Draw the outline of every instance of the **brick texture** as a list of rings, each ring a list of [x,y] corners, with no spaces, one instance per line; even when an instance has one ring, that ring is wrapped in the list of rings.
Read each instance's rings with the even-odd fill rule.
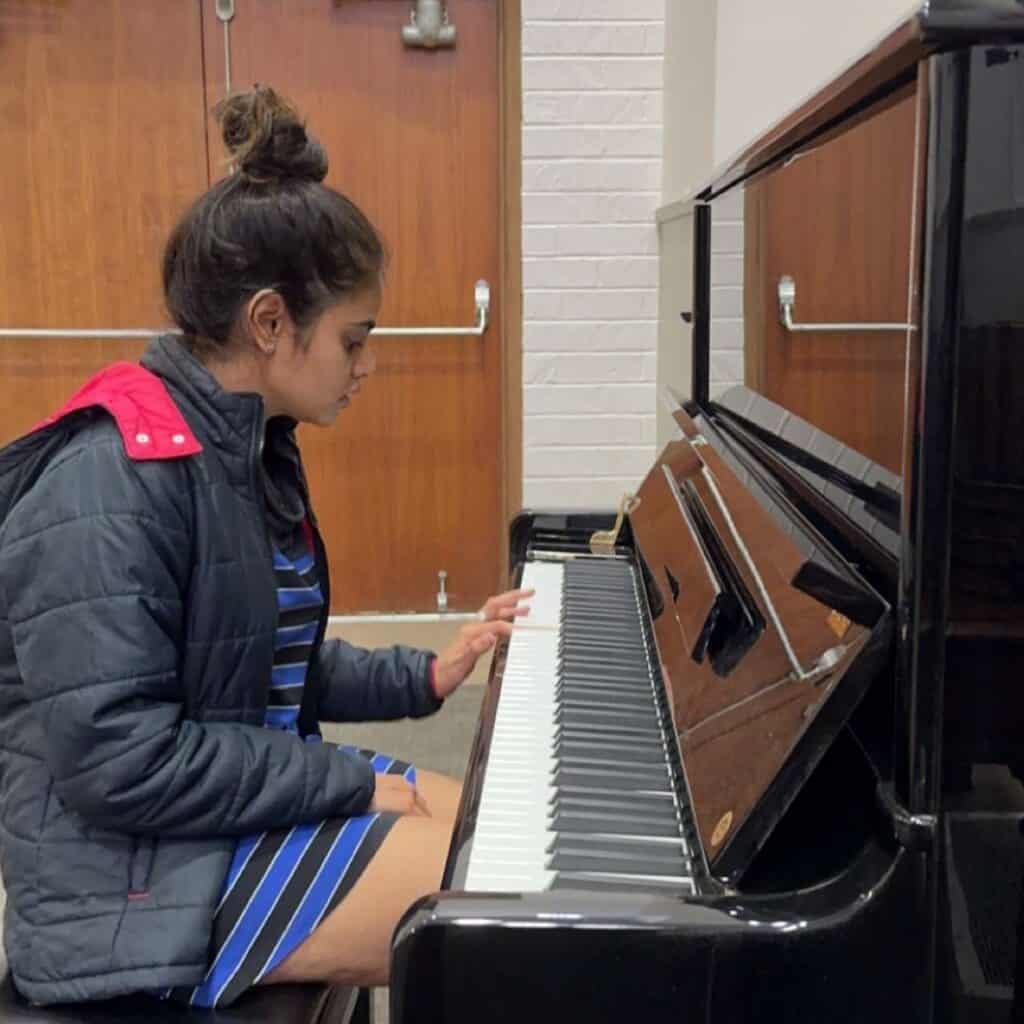
[[[744,374],[743,329],[743,256],[744,234],[742,189],[727,194],[712,204],[711,315],[710,393],[714,397],[735,384],[742,383]]]
[[[523,0],[523,266],[524,504],[534,507],[615,507],[624,491],[635,489],[655,454],[656,370],[658,261],[654,212],[660,202],[662,137],[662,65],[665,0]]]

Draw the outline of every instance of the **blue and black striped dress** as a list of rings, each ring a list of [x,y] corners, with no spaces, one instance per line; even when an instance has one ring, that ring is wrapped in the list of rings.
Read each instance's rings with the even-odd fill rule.
[[[171,998],[204,1007],[226,1006],[280,964],[310,934],[355,884],[398,816],[373,813],[256,834],[239,840],[215,916],[210,968],[203,982],[195,988],[174,990]],[[298,734],[299,707],[323,601],[312,556],[304,546],[286,553],[274,551],[279,614],[266,726]],[[372,760],[376,772],[401,774],[414,783],[416,770],[407,763],[370,751],[358,752]],[[320,742],[319,737],[307,737],[306,742]]]

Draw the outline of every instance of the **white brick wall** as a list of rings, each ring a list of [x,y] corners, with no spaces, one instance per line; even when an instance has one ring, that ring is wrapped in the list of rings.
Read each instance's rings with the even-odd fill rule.
[[[743,329],[743,261],[744,243],[743,194],[741,189],[727,194],[712,204],[711,259],[711,323],[710,394],[714,397],[735,384],[742,383],[744,374]]]
[[[538,507],[615,507],[624,491],[635,488],[655,453],[657,309],[658,261],[654,212],[660,201],[662,137],[662,64],[665,0],[523,0],[523,265],[524,505]]]

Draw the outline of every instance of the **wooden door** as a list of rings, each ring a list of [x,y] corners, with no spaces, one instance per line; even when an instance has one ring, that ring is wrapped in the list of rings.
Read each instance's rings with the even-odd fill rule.
[[[451,608],[474,609],[498,584],[503,539],[499,472],[501,357],[498,276],[498,6],[495,0],[449,0],[447,7],[458,34],[454,50],[405,50],[400,35],[410,4],[378,0],[239,0],[229,28],[232,85],[237,89],[264,82],[295,101],[331,160],[328,183],[346,193],[367,213],[385,237],[390,256],[380,323],[393,326],[468,325],[473,321],[473,286],[481,278],[492,285],[491,325],[484,337],[377,338],[377,371],[332,429],[303,428],[299,434],[332,567],[333,611],[435,609],[439,570],[447,571]],[[212,0],[204,3],[207,87],[211,104],[226,89],[223,33]],[[221,173],[219,139],[211,122],[211,160],[214,175]]]
[[[84,329],[158,327],[166,322],[158,275],[164,239],[184,207],[207,185],[201,25],[196,4],[161,0],[61,0],[0,0],[0,327]],[[55,409],[95,371],[115,359],[138,357],[142,343],[87,340],[0,340],[0,445],[9,442]]]
[[[472,324],[474,285],[481,278],[492,284],[491,323],[485,338],[379,339],[377,374],[332,431],[300,431],[333,572],[333,611],[435,609],[439,570],[447,571],[451,609],[474,609],[498,584],[504,538],[500,488],[500,291],[498,284],[498,37],[496,0],[452,0],[447,7],[459,34],[455,50],[405,50],[399,37],[409,6],[380,0],[238,0],[229,33],[234,85],[268,82],[297,102],[332,159],[330,181],[360,203],[382,231],[391,253],[382,323],[395,326]],[[181,211],[223,171],[218,134],[206,111],[225,91],[224,33],[212,0],[0,1],[0,328],[159,328],[167,322],[158,281],[163,242]],[[10,441],[55,408],[91,374],[114,359],[138,357],[141,342],[0,339],[0,444]]]
[[[749,186],[745,193],[744,306],[745,374],[748,385],[870,458],[899,474],[901,470],[905,390],[906,332],[789,333],[779,323],[777,285],[782,274],[796,280],[796,322],[907,322],[911,305],[908,292],[914,198],[916,99],[912,94],[840,136],[826,142]]]

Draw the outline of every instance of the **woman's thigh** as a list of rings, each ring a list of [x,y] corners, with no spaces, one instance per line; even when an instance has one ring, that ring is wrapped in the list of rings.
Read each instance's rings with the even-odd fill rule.
[[[359,879],[341,902],[296,950],[262,980],[262,984],[308,981],[322,981],[361,986],[385,985],[388,979],[392,935],[401,916],[416,899],[439,890],[451,834],[451,820],[408,814],[398,819]]]
[[[462,793],[462,784],[452,777],[431,771],[417,769],[417,788],[424,800],[432,818],[454,823]]]

